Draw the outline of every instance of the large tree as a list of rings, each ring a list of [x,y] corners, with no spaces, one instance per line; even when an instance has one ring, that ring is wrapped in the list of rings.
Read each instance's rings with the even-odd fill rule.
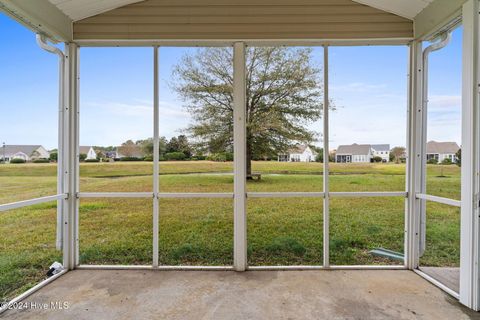
[[[397,164],[401,162],[401,158],[404,157],[405,157],[406,149],[407,148],[396,146],[398,147],[394,147],[390,152],[390,153]]]
[[[265,47],[247,48],[246,59],[246,138],[247,174],[251,176],[251,159],[270,156],[285,152],[292,146],[298,143],[309,143],[318,140],[317,134],[306,127],[311,123],[320,119],[322,115],[322,85],[320,68],[316,67],[312,57],[312,50],[303,48]],[[232,48],[204,48],[183,57],[176,66],[173,73],[174,87],[180,97],[184,99],[186,108],[192,116],[193,122],[186,131],[200,142],[204,150],[213,153],[233,150],[233,54]]]

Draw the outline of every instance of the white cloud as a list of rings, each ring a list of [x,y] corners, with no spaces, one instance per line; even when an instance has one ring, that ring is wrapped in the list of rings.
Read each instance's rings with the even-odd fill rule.
[[[119,116],[148,117],[153,116],[153,102],[144,100],[140,100],[135,103],[120,103],[116,102],[98,103],[99,102],[85,104],[86,107],[102,108],[106,111],[113,115]],[[189,115],[181,106],[164,101],[159,101],[159,112],[162,117],[179,117],[183,118],[185,117],[189,117]]]
[[[381,89],[385,89],[387,86],[384,84],[371,84],[360,82],[354,82],[348,84],[337,86],[329,86],[333,93],[334,92],[351,92],[349,93],[356,92],[356,93],[363,92],[370,92]]]
[[[453,109],[460,110],[462,102],[462,97],[459,95],[434,95],[429,97],[429,101],[428,110],[431,111],[445,111],[445,109]]]
[[[91,145],[117,145],[128,139],[137,140],[147,138],[153,136],[153,102],[146,100],[134,100],[129,103],[111,102],[94,102],[82,103],[80,115],[80,136],[82,144]],[[169,137],[179,134],[180,130],[186,128],[191,118],[189,114],[179,105],[165,101],[160,101],[159,105],[160,123],[159,121],[160,135]]]

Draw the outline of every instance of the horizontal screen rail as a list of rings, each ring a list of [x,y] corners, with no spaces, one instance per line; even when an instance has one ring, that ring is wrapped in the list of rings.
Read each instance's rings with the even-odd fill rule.
[[[419,199],[430,201],[443,204],[457,207],[461,207],[461,201],[448,198],[447,198],[436,196],[426,194],[422,194],[418,193],[417,195],[416,193],[416,198]]]
[[[161,265],[157,267],[153,267],[152,265],[87,265],[81,264],[75,267],[79,270],[148,270],[171,271],[232,271],[234,270],[233,266],[203,266],[181,265]],[[283,270],[281,271],[308,270],[403,270],[408,269],[403,265],[333,265],[329,267],[325,267],[321,265],[267,265],[265,266],[248,266],[246,270],[253,271],[276,271]]]
[[[409,193],[402,191],[396,191],[392,192],[330,192],[329,195],[331,198],[340,197],[407,197]]]
[[[155,197],[155,193],[151,192],[89,192],[84,193],[77,193],[77,198],[153,198]],[[157,193],[157,198],[233,198],[233,193]]]
[[[300,197],[307,198],[309,197],[316,198],[314,197],[323,198],[326,196],[326,192],[247,192],[247,198],[291,198],[295,197],[302,198]],[[330,198],[345,197],[407,197],[407,192],[403,192],[399,191],[400,192],[329,192],[328,195]]]
[[[233,193],[158,193],[158,198],[229,198],[233,199],[234,195]]]
[[[331,39],[327,40],[315,39],[284,39],[280,40],[266,39],[244,39],[243,41],[247,46],[264,47],[286,46],[290,47],[297,46],[313,46],[311,47],[328,45],[329,46],[355,46],[378,45],[406,45],[413,39],[410,37],[402,38],[383,38],[347,39]],[[235,42],[240,41],[233,39],[203,40],[180,40],[125,40],[95,39],[78,39],[75,41],[81,47],[151,47],[155,46],[164,47],[232,47]]]
[[[55,201],[65,199],[67,199],[68,195],[66,194],[58,194],[56,195],[48,196],[37,198],[26,200],[15,202],[0,205],[0,212],[30,206],[43,203]]]
[[[247,198],[283,198],[304,197],[317,197],[322,198],[326,197],[324,192],[247,192]]]
[[[325,198],[326,193],[322,192],[246,192],[246,198]],[[154,198],[155,193],[151,192],[84,192],[80,193],[77,193],[77,198]],[[328,194],[330,198],[345,197],[407,197],[407,192],[330,192]],[[235,193],[158,193],[156,197],[160,199],[171,198],[233,198]]]
[[[203,266],[181,265],[161,265],[155,267],[151,265],[85,265],[81,264],[76,267],[76,269],[81,270],[147,270],[170,271],[233,271],[233,266]]]
[[[77,194],[77,198],[150,198],[154,199],[154,193],[152,192],[84,192],[86,193],[81,192]]]

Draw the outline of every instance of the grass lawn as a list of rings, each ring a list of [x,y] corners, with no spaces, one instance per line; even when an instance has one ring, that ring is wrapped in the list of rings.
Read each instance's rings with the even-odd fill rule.
[[[323,204],[321,199],[301,198],[284,199],[249,199],[247,208],[248,230],[248,260],[250,265],[322,265],[323,227]],[[233,261],[233,201],[229,199],[162,199],[160,203],[160,262],[167,265],[231,265]],[[152,201],[148,199],[81,199],[80,204],[80,259],[83,264],[150,264],[152,257]],[[332,264],[397,264],[400,262],[373,257],[368,250],[380,247],[403,252],[404,232],[404,198],[338,198],[330,200],[330,259]],[[61,261],[61,255],[55,248],[56,203],[49,203],[0,213],[0,299],[9,299],[30,287],[42,279],[50,264],[56,260]],[[232,163],[199,162],[161,162],[160,192],[233,192]],[[81,163],[81,192],[139,192],[152,190],[152,164],[147,162],[120,162],[116,163]],[[330,191],[405,191],[405,166],[393,164],[331,164]],[[457,266],[459,262],[459,209],[434,203],[427,203],[427,249],[421,260],[422,265],[443,266]],[[261,181],[248,181],[248,191],[276,192],[281,191],[322,191],[322,163],[309,163],[254,162],[253,171],[263,173]],[[18,165],[0,165],[0,204],[54,194],[56,189],[56,166],[52,164],[22,164]],[[429,166],[427,190],[431,194],[460,200],[460,169],[456,166]]]

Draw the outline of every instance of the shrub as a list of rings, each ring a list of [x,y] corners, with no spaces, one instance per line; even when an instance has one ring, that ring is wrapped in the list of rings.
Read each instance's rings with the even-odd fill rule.
[[[118,160],[122,161],[142,161],[142,158],[134,157],[123,157]]]
[[[442,162],[443,165],[450,165],[452,164],[452,160],[448,158],[445,158]]]
[[[206,159],[212,161],[220,162],[233,161],[233,153],[228,152],[224,152],[222,153],[214,153],[208,156]]]
[[[146,161],[151,161],[149,162],[153,161],[153,156],[146,156],[146,158],[145,156],[143,160]]]
[[[227,152],[225,153],[226,157],[227,162],[228,161],[232,161],[234,160],[234,156],[232,152]]]
[[[40,159],[36,159],[31,162],[35,163],[49,163],[50,161],[48,159],[44,158],[38,158]]]
[[[87,158],[87,154],[81,153],[79,156],[79,160],[82,161],[83,161]]]
[[[99,159],[86,159],[85,162],[99,162]]]
[[[382,160],[382,157],[378,156],[374,156],[376,157],[373,157],[373,162],[382,162],[383,158]]]
[[[207,158],[207,160],[212,161],[221,162],[225,162],[226,160],[226,155],[222,153],[212,153],[214,154],[210,154]]]
[[[438,160],[434,158],[432,158],[428,160],[427,163],[430,164],[438,164]]]
[[[185,160],[186,156],[183,152],[170,152],[165,154],[165,159],[169,160],[173,160],[177,161],[181,160]]]
[[[10,163],[15,164],[25,163],[26,161],[24,159],[18,158],[13,158],[15,159],[11,159],[10,162]]]
[[[57,161],[58,159],[58,153],[56,152],[51,152],[50,154],[50,158],[48,158],[52,161]]]
[[[195,156],[197,160],[206,160],[206,156],[202,155],[197,155]]]

